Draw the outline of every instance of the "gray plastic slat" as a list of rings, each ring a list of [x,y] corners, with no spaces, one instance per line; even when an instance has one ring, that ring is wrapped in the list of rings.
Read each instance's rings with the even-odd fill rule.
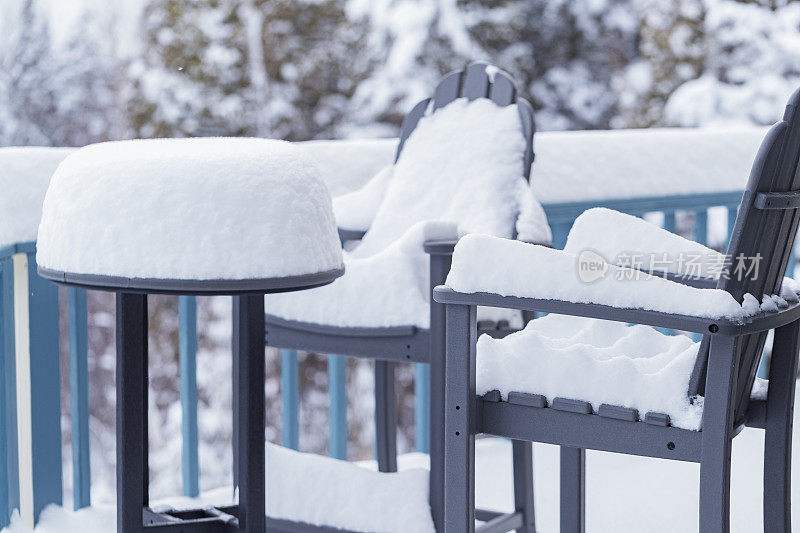
[[[448,104],[459,97],[463,75],[463,71],[458,71],[450,74],[441,81],[435,90],[433,100],[433,110],[436,110]]]
[[[609,404],[601,404],[598,410],[598,415],[603,417],[636,422],[639,420],[639,415],[638,410]]]
[[[505,73],[499,72],[495,76],[494,80],[491,85],[490,92],[490,99],[498,105],[505,106],[514,103],[517,91],[513,81]]]
[[[645,422],[648,424],[665,427],[670,425],[671,421],[669,415],[664,413],[648,412],[645,417]]]
[[[500,391],[495,389],[496,390],[491,390],[487,392],[483,395],[483,400],[490,402],[501,402],[501,396]]]
[[[754,205],[757,209],[768,210],[795,209],[800,207],[800,191],[790,191],[792,192],[764,193],[757,193]]]
[[[587,402],[579,400],[564,398],[554,398],[551,406],[553,409],[575,413],[584,414],[593,414],[592,406]]]
[[[482,412],[476,432],[519,440],[630,454],[695,462],[699,462],[703,432],[638,423],[550,409],[541,409],[517,405],[507,402],[482,403]],[[676,444],[675,449],[669,449],[668,442]]]
[[[476,62],[469,65],[466,71],[466,75],[464,80],[463,95],[471,101],[480,98],[488,97],[489,91],[489,77],[486,71],[487,64]]]
[[[518,512],[506,514],[496,517],[476,528],[474,533],[502,533],[510,531],[519,531],[519,529],[523,524],[523,520],[522,513]]]
[[[533,394],[513,391],[508,394],[508,402],[513,404],[531,407],[543,408],[547,407],[546,397],[539,394]]]
[[[533,147],[533,138],[535,131],[534,112],[532,107],[528,101],[522,98],[517,98],[517,104],[523,128],[524,136],[526,140],[526,150],[523,163],[523,173],[527,181],[530,181],[531,166],[535,158]]]
[[[395,163],[398,160],[403,148],[405,141],[416,127],[419,121],[424,115],[427,110],[431,100],[430,98],[426,98],[417,103],[406,116],[402,125],[400,139],[395,157]]]

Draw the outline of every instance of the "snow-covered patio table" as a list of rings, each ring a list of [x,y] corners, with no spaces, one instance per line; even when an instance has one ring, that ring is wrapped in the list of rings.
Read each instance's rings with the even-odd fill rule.
[[[68,157],[54,175],[46,196],[38,239],[39,270],[43,276],[60,283],[117,292],[117,532],[152,531],[230,531],[232,526],[240,531],[263,532],[266,526],[265,507],[264,394],[265,350],[264,294],[303,289],[327,284],[343,274],[342,256],[329,194],[317,167],[297,148],[286,142],[257,139],[195,139],[115,142],[89,146]],[[152,510],[148,500],[147,363],[147,297],[149,293],[234,295],[234,376],[238,399],[234,414],[239,492],[239,505],[187,511]]]

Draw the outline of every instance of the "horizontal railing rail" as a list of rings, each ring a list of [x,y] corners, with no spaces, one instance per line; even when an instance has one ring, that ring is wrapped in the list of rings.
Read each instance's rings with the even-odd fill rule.
[[[23,520],[33,525],[43,507],[49,503],[61,503],[61,452],[58,348],[58,299],[56,286],[37,276],[33,242],[0,249],[0,401],[0,527],[7,526],[12,509],[20,509]],[[709,242],[708,210],[715,207],[727,208],[729,237],[742,191],[721,193],[557,203],[543,205],[553,232],[553,245],[562,249],[574,220],[588,208],[602,206],[639,216],[653,212],[663,212],[665,228],[675,232],[677,212],[693,212],[692,239],[704,244]],[[73,476],[72,485],[74,508],[90,505],[90,488],[87,317],[85,290],[71,288],[67,292],[69,319],[70,396]],[[195,298],[181,296],[179,302],[179,327],[180,391],[182,414],[182,469],[183,493],[195,497],[199,492],[197,357],[197,304]],[[300,443],[299,420],[300,389],[297,351],[281,349],[282,444],[296,450]],[[347,458],[346,381],[346,357],[329,356],[330,454],[339,458]],[[418,451],[428,451],[428,402],[430,387],[427,364],[417,364],[415,370],[415,446]],[[789,272],[793,273],[797,259],[793,252]]]

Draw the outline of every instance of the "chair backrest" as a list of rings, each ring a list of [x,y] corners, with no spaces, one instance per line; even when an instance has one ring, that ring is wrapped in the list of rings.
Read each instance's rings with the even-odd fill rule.
[[[426,221],[438,220],[456,223],[461,230],[511,238],[515,237],[518,218],[532,195],[524,195],[532,161],[533,109],[518,97],[514,84],[508,75],[484,63],[473,63],[464,70],[447,75],[435,90],[433,98],[424,100],[415,106],[405,119],[391,180],[385,189],[369,229],[351,255],[358,258],[369,257],[396,243],[416,224]]]
[[[437,85],[432,98],[427,98],[417,103],[406,116],[403,122],[395,162],[399,159],[406,140],[414,130],[422,117],[438,109],[459,98],[466,97],[471,101],[480,98],[487,98],[500,106],[517,104],[519,111],[526,142],[526,150],[523,169],[525,178],[529,180],[531,168],[534,159],[533,140],[535,131],[534,112],[532,106],[527,100],[517,97],[516,85],[510,75],[484,62],[473,62],[463,70],[450,73]]]
[[[748,292],[760,301],[764,294],[779,294],[800,220],[800,108],[800,89],[791,97],[782,120],[771,128],[762,142],[740,205],[726,256],[727,262],[717,287],[728,291],[740,302]],[[736,418],[741,418],[748,407],[750,393],[767,336],[765,332],[743,336],[738,343],[739,371],[736,388]],[[709,342],[707,335],[703,340],[690,385],[690,395],[704,394]]]

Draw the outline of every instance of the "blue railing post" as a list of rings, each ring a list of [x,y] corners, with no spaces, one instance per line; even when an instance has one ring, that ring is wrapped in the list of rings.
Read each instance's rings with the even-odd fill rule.
[[[282,409],[282,446],[292,449],[299,449],[299,371],[297,350],[280,350],[281,356],[281,387]]]
[[[694,240],[699,243],[705,245],[708,243],[708,211],[705,209],[699,209],[695,211],[695,217]]]
[[[675,232],[676,228],[676,218],[675,211],[664,211],[664,229],[673,233]]]
[[[727,250],[727,245],[730,241],[734,227],[738,211],[738,206],[728,206],[727,211],[728,216],[727,235],[726,248]]]
[[[14,323],[14,283],[13,254],[15,250],[7,249],[0,260],[2,291],[3,321],[0,325],[3,331],[2,355],[4,372],[3,379],[3,385],[4,393],[2,406],[5,429],[3,434],[5,455],[5,477],[0,480],[6,487],[7,506],[0,515],[5,514],[7,519],[12,509],[19,509],[19,481],[17,443],[17,424],[16,381],[14,341],[15,332]]]
[[[339,459],[347,460],[347,433],[346,412],[347,408],[346,399],[346,360],[344,356],[338,355],[329,355],[328,360],[329,386],[329,395],[330,403],[329,407],[330,441],[330,456]]]
[[[429,453],[430,447],[430,365],[418,362],[415,366],[415,379],[414,383],[415,405],[415,450],[422,453]]]
[[[10,259],[4,258],[0,254],[0,400],[1,404],[0,409],[0,530],[9,524],[10,514],[10,503],[9,499],[10,487],[8,456],[8,440],[10,433],[6,420],[7,416],[6,409],[9,402],[9,398],[6,393],[6,338],[12,335],[11,329],[13,316],[8,296],[12,294],[9,290],[7,282],[10,276],[5,267],[5,263],[10,263]]]
[[[18,455],[19,463],[19,507],[22,521],[32,528],[46,505],[62,503],[62,459],[60,417],[59,318],[57,286],[38,276],[35,258],[35,247],[32,243],[18,246],[19,253],[13,255],[14,277],[15,335]]]
[[[574,219],[567,221],[561,220],[557,220],[551,223],[552,239],[554,248],[559,250],[563,249],[566,244],[569,232],[572,226]]]
[[[67,290],[68,304],[70,370],[71,443],[72,447],[73,482],[73,505],[75,510],[89,506],[91,501],[89,422],[88,375],[88,340],[86,290],[69,286]]]
[[[185,496],[194,497],[199,496],[198,416],[197,365],[196,361],[197,347],[197,317],[196,298],[192,296],[179,296],[179,351],[180,373],[180,394],[182,413],[182,472],[183,492]]]

